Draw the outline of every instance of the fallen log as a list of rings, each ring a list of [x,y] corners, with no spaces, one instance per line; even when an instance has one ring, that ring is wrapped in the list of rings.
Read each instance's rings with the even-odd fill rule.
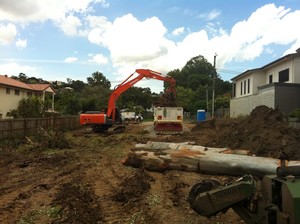
[[[135,148],[140,149],[154,149],[156,150],[161,149],[159,150],[166,149],[171,149],[178,150],[187,149],[192,151],[207,152],[215,152],[233,154],[249,155],[250,154],[249,150],[233,150],[226,148],[217,148],[201,146],[197,145],[193,142],[171,143],[173,142],[159,142],[149,141],[145,144],[137,144],[136,143]]]
[[[149,142],[144,145],[139,144],[132,150],[122,162],[124,165],[136,167],[142,167],[148,170],[155,171],[178,170],[220,175],[225,175],[238,176],[246,174],[250,174],[261,178],[266,175],[271,174],[276,174],[276,170],[281,161],[277,159],[234,154],[233,150],[229,151],[225,148],[221,149],[207,148],[202,146],[198,146],[186,144],[160,143]],[[293,161],[289,162],[290,166],[300,165],[300,161]]]

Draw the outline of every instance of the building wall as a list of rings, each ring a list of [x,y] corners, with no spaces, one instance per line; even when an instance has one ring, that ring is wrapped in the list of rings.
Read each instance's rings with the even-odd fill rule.
[[[266,70],[265,73],[266,82],[264,83],[268,84],[269,83],[268,81],[269,75],[273,75],[273,82],[279,82],[279,72],[284,70],[288,68],[289,68],[289,81],[286,83],[293,83],[294,81],[294,73],[293,60],[288,60],[290,61],[283,62]]]
[[[252,75],[248,75],[236,80],[235,84],[236,86],[236,93],[235,97],[238,98],[247,96],[252,94],[253,92],[253,79]]]
[[[15,92],[16,89],[11,87],[9,88],[10,90],[10,94],[7,94],[6,91],[6,87],[2,86],[0,86],[0,119],[4,119],[7,118],[6,115],[11,109],[17,109],[19,101],[23,98],[26,98],[27,96],[27,91],[19,89],[19,95],[16,95]]]
[[[279,83],[274,86],[276,86],[275,93],[275,106],[278,107],[279,110],[287,114],[288,114],[292,111],[297,108],[300,108],[300,84],[287,84],[283,83],[279,84]]]
[[[257,94],[258,92],[258,87],[264,85],[268,84],[267,83],[265,78],[265,73],[262,71],[255,71],[253,74],[253,94]]]
[[[236,117],[249,115],[254,108],[260,105],[264,105],[274,109],[277,108],[283,113],[288,114],[295,109],[300,107],[300,84],[278,83],[273,83],[260,87],[258,94],[246,97],[235,99],[231,99],[230,104],[230,117]]]
[[[298,58],[294,58],[294,70],[295,72],[294,83],[300,83],[300,57],[296,57]]]
[[[300,57],[294,57],[294,58],[286,60],[281,61],[280,63],[274,64],[271,68],[262,70],[255,70],[247,75],[241,78],[234,80],[236,83],[236,97],[230,100],[230,117],[235,117],[249,115],[253,109],[257,106],[261,105],[265,105],[271,108],[278,107],[282,112],[287,113],[291,112],[294,108],[300,108]],[[252,89],[249,94],[240,95],[240,83],[247,78],[251,77]],[[288,69],[289,69],[289,80],[284,83],[279,83],[279,72]],[[272,83],[269,83],[269,77],[271,74],[273,78]]]
[[[248,74],[236,80],[235,79],[236,93],[235,98],[246,97],[258,93],[258,87],[266,84],[265,81],[265,75],[263,71],[255,71],[253,72]]]
[[[265,105],[271,108],[275,108],[275,91],[274,87],[271,86],[270,88],[259,90],[259,94],[253,95],[248,96],[240,98],[235,98],[230,100],[230,117],[234,117],[233,118],[241,116],[245,116],[249,115],[254,108],[260,105]]]

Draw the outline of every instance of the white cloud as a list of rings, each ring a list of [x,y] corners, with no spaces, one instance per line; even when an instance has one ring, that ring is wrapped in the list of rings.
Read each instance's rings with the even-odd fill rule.
[[[94,2],[96,2],[101,4],[103,8],[107,8],[111,5],[105,0],[97,0]]]
[[[65,58],[64,62],[69,63],[75,62],[78,61],[78,58],[74,57],[69,57]]]
[[[5,74],[9,76],[13,76],[11,75],[18,76],[19,74],[20,73],[29,74],[35,72],[36,72],[37,69],[35,67],[29,66],[26,65],[26,66],[15,63],[9,63],[5,64],[0,64],[0,70],[2,75]]]
[[[8,25],[0,24],[0,45],[6,45],[12,42],[15,38],[17,34],[17,30],[15,25],[11,23],[6,24]]]
[[[88,33],[87,36],[88,40],[92,43],[100,45],[104,44],[104,40],[102,36],[106,30],[110,28],[112,24],[112,23],[108,21],[106,17],[102,16],[87,16],[85,19],[87,22],[89,26],[90,30],[86,31],[82,31],[82,33]]]
[[[80,19],[74,16],[73,13],[79,14],[84,16],[89,12],[93,11],[92,7],[96,4],[100,4],[102,7],[107,8],[109,7],[109,3],[105,0],[42,0],[44,1],[36,0],[23,0],[25,1],[13,0],[8,1],[6,0],[0,0],[0,21],[10,22],[10,24],[21,25],[23,26],[33,22],[44,22],[48,20],[52,21],[55,24],[62,29],[65,34],[70,35],[76,35],[78,31],[78,28],[82,25]],[[7,44],[8,34],[6,34],[6,39],[3,38],[4,34],[0,31],[0,45]],[[87,36],[81,29],[79,32],[81,36]],[[15,37],[17,32],[15,31]]]
[[[88,25],[92,28],[102,28],[103,30],[109,28],[111,26],[111,22],[108,21],[106,17],[102,16],[95,16],[89,15],[84,19],[90,24]]]
[[[206,20],[209,21],[213,20],[217,18],[221,15],[221,12],[218,10],[215,9],[207,13],[206,13],[201,14],[197,17],[202,18]]]
[[[181,68],[191,58],[198,55],[202,55],[212,63],[215,52],[217,52],[217,67],[221,68],[227,63],[234,61],[243,61],[252,60],[258,57],[264,52],[270,52],[270,46],[279,45],[292,46],[286,53],[294,52],[300,45],[300,31],[297,27],[300,20],[300,10],[292,11],[281,6],[277,7],[273,4],[265,5],[259,8],[244,20],[238,22],[229,29],[225,29],[222,25],[212,21],[221,15],[221,11],[215,10],[199,16],[208,21],[207,27],[194,31],[181,27],[169,32],[160,19],[154,16],[141,21],[131,14],[121,16],[112,21],[103,16],[93,16],[89,15],[94,4],[100,4],[104,7],[109,7],[108,3],[103,0],[43,0],[22,1],[14,0],[9,1],[0,0],[0,21],[11,21],[16,23],[37,22],[48,20],[54,21],[67,35],[79,35],[87,38],[91,43],[99,45],[109,51],[112,66],[116,71],[115,75],[127,75],[137,68],[149,68],[164,73],[177,68]],[[16,26],[10,22],[6,25],[0,24],[0,46],[13,42],[17,34]],[[101,54],[89,55],[90,61],[100,64],[108,64],[108,58]],[[171,35],[177,35],[185,33],[181,42],[175,42],[167,38]],[[73,62],[74,58],[66,58],[66,62]],[[22,46],[21,40],[17,43]]]
[[[16,23],[41,22],[48,20],[59,21],[65,18],[67,14],[74,13],[85,13],[91,11],[91,5],[97,4],[101,4],[102,7],[107,7],[110,5],[104,0],[42,0],[44,1],[36,0],[23,0],[25,1],[13,0],[8,1],[6,0],[0,0],[0,20],[6,21],[10,21]]]
[[[132,63],[132,62],[150,60],[154,59],[162,55],[167,54],[168,48],[167,46],[169,41],[163,37],[167,31],[160,20],[156,17],[149,18],[141,22],[131,14],[126,15],[118,18],[105,30],[98,28],[95,29],[90,32],[89,39],[98,44],[107,47],[110,51],[113,62],[117,64]]]
[[[25,39],[18,39],[16,42],[16,47],[20,49],[26,48],[27,46],[27,40]]]
[[[180,34],[184,32],[184,27],[180,27],[172,31],[172,35],[174,36],[178,36]]]
[[[104,56],[101,54],[97,54],[91,57],[93,58],[89,61],[96,63],[96,64],[100,64],[101,65],[106,64],[108,63],[108,59]]]
[[[80,19],[72,15],[71,15],[69,16],[68,16],[59,23],[59,27],[63,30],[65,34],[70,35],[72,36],[77,35],[77,29],[82,25]]]
[[[283,7],[277,7],[273,4],[268,4],[258,9],[249,16],[249,18],[237,23],[228,31],[221,27],[214,30],[212,38],[210,37],[205,29],[188,33],[181,42],[174,42],[166,38],[167,30],[159,19],[155,17],[149,18],[144,21],[140,21],[130,14],[118,18],[112,23],[110,27],[98,33],[98,42],[110,50],[113,64],[118,70],[117,74],[124,74],[124,71],[131,71],[136,68],[149,68],[164,73],[177,68],[182,68],[188,60],[197,55],[203,55],[209,62],[213,63],[214,54],[218,53],[217,62],[217,67],[222,68],[227,63],[234,61],[246,61],[253,60],[258,57],[264,52],[268,53],[270,45],[292,45],[290,52],[294,52],[300,45],[300,30],[295,28],[300,20],[300,11],[292,11]],[[218,16],[218,13],[213,14]]]
[[[234,25],[230,34],[224,34],[217,38],[213,38],[210,42],[216,46],[222,61],[222,64],[235,60],[241,61],[252,60],[260,56],[263,51],[267,51],[269,44],[278,44],[287,45],[295,42],[300,39],[300,30],[294,28],[300,19],[300,11],[289,12],[291,11],[282,7],[277,7],[273,4],[268,4],[256,10],[247,20],[241,21]]]

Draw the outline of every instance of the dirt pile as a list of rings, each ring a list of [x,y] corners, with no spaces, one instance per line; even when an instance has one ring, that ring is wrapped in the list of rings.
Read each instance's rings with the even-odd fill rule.
[[[151,178],[146,172],[140,171],[139,170],[132,175],[124,179],[124,180],[120,185],[120,187],[116,193],[113,197],[113,201],[114,200],[118,202],[127,203],[132,200],[138,199],[139,198],[150,189],[150,185],[149,180],[150,182]]]
[[[203,131],[205,128],[213,126],[216,128],[216,138],[207,144],[207,146],[220,147],[227,147],[235,149],[247,149],[257,156],[264,156],[268,157],[279,158],[282,151],[288,155],[290,159],[296,160],[300,160],[300,151],[299,147],[300,143],[300,130],[295,128],[289,127],[281,112],[276,109],[269,108],[265,106],[260,106],[255,108],[247,118],[243,119],[236,119],[232,120],[230,119],[226,122],[221,120],[209,121],[205,124],[200,124],[195,127],[194,131]]]
[[[66,183],[60,186],[59,191],[56,196],[53,202],[55,206],[54,208],[59,208],[58,210],[59,218],[53,221],[52,223],[100,223],[103,221],[103,217],[101,215],[100,203],[94,193],[92,189],[81,182],[77,181],[72,183]]]

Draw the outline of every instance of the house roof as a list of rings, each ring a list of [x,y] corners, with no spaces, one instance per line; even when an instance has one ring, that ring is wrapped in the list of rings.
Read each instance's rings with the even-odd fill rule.
[[[19,88],[28,90],[41,92],[42,91],[46,91],[46,89],[50,87],[52,89],[53,93],[54,91],[50,84],[27,84],[11,78],[6,75],[0,75],[0,85],[2,85]]]
[[[247,70],[240,74],[231,79],[232,81],[238,78],[251,73],[257,71],[261,69],[250,69],[248,70]]]
[[[290,59],[294,58],[298,56],[300,56],[300,52],[296,52],[298,53],[294,53],[286,55],[280,58],[265,65],[259,68],[258,68],[247,70],[240,74],[236,76],[231,79],[232,81],[247,74],[249,74],[255,71],[264,70],[269,68],[277,64]]]
[[[300,53],[296,52],[298,53],[294,53],[286,55],[266,65],[260,68],[260,69],[264,70],[262,69],[266,69],[273,66],[274,65],[280,62],[287,61],[285,60],[291,59],[295,57],[300,56]]]
[[[14,79],[10,78],[6,75],[0,75],[0,84],[8,86],[16,87],[24,89],[32,90],[32,88],[28,85],[27,84]]]
[[[28,84],[33,90],[40,91],[44,91],[48,88],[50,87],[53,91],[54,93],[54,91],[50,85],[51,84]]]

